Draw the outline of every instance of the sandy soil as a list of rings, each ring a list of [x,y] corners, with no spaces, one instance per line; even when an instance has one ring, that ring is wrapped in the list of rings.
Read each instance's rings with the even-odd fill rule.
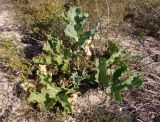
[[[74,118],[82,119],[86,113],[88,113],[92,110],[93,113],[89,116],[93,115],[94,117],[99,115],[92,109],[96,110],[100,109],[103,114],[106,115],[105,113],[113,115],[118,112],[123,113],[123,111],[128,111],[128,112],[134,121],[145,122],[153,121],[158,122],[160,121],[160,41],[152,37],[146,37],[142,39],[135,37],[134,34],[119,33],[111,32],[109,34],[106,28],[101,31],[106,34],[106,38],[114,41],[119,44],[122,48],[127,50],[129,52],[134,56],[140,56],[140,61],[139,67],[133,64],[133,66],[136,70],[140,70],[143,74],[143,78],[145,82],[143,88],[139,90],[131,92],[126,92],[124,95],[124,103],[118,103],[112,100],[102,91],[98,89],[89,91],[85,94],[79,97],[73,102],[74,106],[74,114],[66,120],[66,122],[71,121],[69,122],[79,121]],[[56,121],[53,112],[47,113],[49,112],[39,112],[31,108],[28,104],[26,100],[24,91],[20,86],[21,81],[17,77],[10,74],[5,73],[0,68],[0,122],[6,121],[9,122],[33,122],[37,121],[44,122],[48,122],[52,120]],[[14,14],[13,6],[9,4],[9,0],[0,0],[0,38],[14,38],[20,42],[22,37],[20,33],[14,24],[13,18]],[[106,43],[105,39],[101,39],[102,44]],[[125,121],[131,121],[131,117]],[[102,26],[107,26],[106,24]],[[18,95],[20,92],[20,96]]]

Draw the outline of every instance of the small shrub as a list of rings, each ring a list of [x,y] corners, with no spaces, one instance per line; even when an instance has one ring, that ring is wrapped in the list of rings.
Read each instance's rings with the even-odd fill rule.
[[[17,23],[19,26],[24,28],[26,33],[33,38],[44,41],[45,39],[46,41],[46,36],[49,34],[53,34],[51,35],[55,36],[59,34],[60,37],[63,37],[63,33],[64,25],[63,19],[61,18],[62,8],[63,10],[64,1],[62,0],[57,1],[49,0],[31,0],[33,1],[27,0],[14,0],[15,10],[17,10],[18,16],[16,17]]]
[[[91,50],[91,48],[94,49],[94,47],[92,44],[92,40],[97,34],[97,30],[95,29],[88,30],[88,31],[84,29],[88,16],[88,14],[81,12],[80,8],[73,7],[63,14],[63,16],[67,22],[67,26],[64,31],[66,35],[69,39],[67,43],[57,38],[50,36],[48,37],[48,41],[44,44],[43,49],[43,53],[38,56],[33,58],[34,63],[37,64],[37,86],[35,90],[30,90],[30,94],[28,100],[32,103],[38,103],[41,110],[49,110],[54,107],[58,103],[60,103],[66,113],[71,113],[71,105],[68,99],[71,94],[80,92],[80,89],[88,84],[97,85],[102,88],[115,99],[121,101],[122,99],[121,95],[123,91],[132,89],[140,87],[142,85],[142,81],[138,73],[132,74],[129,71],[129,69],[125,62],[126,55],[122,53],[120,49],[116,45],[110,41],[108,43],[108,49],[105,54],[105,52],[97,52],[97,55],[94,55]]]
[[[14,41],[10,39],[0,39],[0,64],[1,68],[5,70],[6,71],[11,72],[15,72],[16,76],[17,75],[24,80],[25,83],[28,83],[28,79],[27,79],[29,74],[31,74],[32,68],[32,64],[31,66],[30,62],[25,59],[25,55],[21,52],[24,52],[19,48],[16,47],[18,46],[14,43],[13,43]]]

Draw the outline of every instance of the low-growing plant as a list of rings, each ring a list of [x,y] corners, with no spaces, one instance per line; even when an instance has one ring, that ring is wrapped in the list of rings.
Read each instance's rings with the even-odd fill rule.
[[[142,81],[138,73],[132,74],[130,73],[129,68],[126,64],[125,61],[127,55],[123,54],[121,50],[113,43],[110,41],[108,41],[108,46],[106,52],[101,52],[97,51],[96,54],[93,53],[94,47],[92,43],[92,39],[97,35],[97,29],[91,29],[87,31],[84,29],[88,16],[88,14],[81,12],[80,8],[76,7],[72,7],[66,12],[62,15],[66,21],[68,25],[64,31],[66,35],[69,39],[67,42],[51,36],[48,37],[48,42],[44,43],[43,50],[42,54],[33,58],[34,63],[37,64],[37,84],[36,89],[30,90],[30,94],[28,100],[32,103],[38,103],[40,109],[45,110],[49,110],[59,103],[60,103],[66,113],[71,113],[71,104],[68,99],[74,93],[79,93],[81,88],[89,84],[96,85],[102,88],[115,99],[121,101],[122,99],[121,95],[123,91],[132,89],[140,87],[142,85]]]
[[[63,31],[64,25],[60,15],[62,12],[64,4],[64,1],[62,0],[55,1],[51,0],[13,0],[13,4],[14,4],[17,15],[15,18],[16,22],[16,24],[22,28],[23,28],[25,34],[29,35],[30,36],[35,39],[43,41],[46,40],[46,36],[49,34],[51,34],[55,37],[58,33],[60,37],[63,37]]]
[[[15,75],[19,76],[27,85],[28,83],[28,79],[27,79],[29,74],[31,74],[32,70],[32,66],[30,62],[25,59],[25,55],[22,50],[23,49],[17,48],[17,45],[13,42],[17,42],[14,40],[14,41],[10,39],[4,38],[6,39],[2,38],[4,39],[0,39],[0,67],[1,69],[10,73],[11,72],[15,72]]]

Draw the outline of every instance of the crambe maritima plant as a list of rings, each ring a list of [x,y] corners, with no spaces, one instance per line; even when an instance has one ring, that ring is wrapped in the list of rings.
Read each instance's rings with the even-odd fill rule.
[[[97,85],[102,88],[115,99],[121,101],[122,99],[122,91],[128,90],[140,87],[143,83],[141,79],[139,74],[137,73],[131,75],[128,67],[125,62],[125,56],[122,52],[115,44],[108,40],[108,49],[105,51],[109,53],[107,57],[99,53],[98,54],[95,59],[91,59],[91,55],[88,55],[86,49],[86,44],[89,44],[92,38],[97,34],[97,29],[88,30],[87,32],[84,28],[88,17],[88,14],[81,12],[80,8],[76,7],[72,7],[70,10],[63,14],[63,16],[66,21],[68,25],[64,31],[66,36],[69,37],[67,43],[57,38],[49,36],[47,42],[43,46],[43,50],[42,54],[33,58],[34,63],[37,64],[38,69],[37,72],[37,86],[35,90],[31,90],[28,100],[32,103],[38,103],[40,109],[45,110],[49,110],[54,107],[58,103],[60,103],[66,113],[71,113],[71,105],[68,100],[71,94],[80,92],[81,87],[85,86],[87,84]]]

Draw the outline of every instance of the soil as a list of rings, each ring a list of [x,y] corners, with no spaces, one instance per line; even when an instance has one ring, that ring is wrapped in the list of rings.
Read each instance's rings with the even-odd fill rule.
[[[124,121],[128,122],[132,121],[139,122],[160,122],[160,40],[153,37],[148,37],[146,36],[142,38],[135,36],[134,33],[127,32],[112,31],[108,31],[107,24],[106,25],[103,19],[102,20],[101,31],[105,34],[105,39],[101,38],[99,41],[99,46],[106,44],[106,40],[110,39],[121,46],[126,52],[130,52],[135,59],[135,63],[131,64],[133,68],[142,72],[144,81],[145,81],[143,87],[139,90],[127,92],[124,93],[124,99],[122,103],[118,103],[113,100],[100,89],[92,89],[87,92],[81,96],[76,97],[72,102],[73,106],[73,114],[64,121],[68,122],[72,122],[85,121],[88,115],[93,122],[100,116],[104,115],[108,117],[114,118],[113,121],[119,122]],[[34,110],[28,103],[26,99],[26,94],[24,90],[20,87],[21,81],[18,77],[7,73],[0,69],[0,122],[6,121],[7,122],[37,122],[35,121],[42,122],[58,121],[55,117],[54,112],[39,112],[38,110]],[[0,38],[9,38],[14,39],[16,44],[22,48],[27,45],[21,42],[22,35],[21,32],[14,24],[13,18],[15,13],[12,5],[10,5],[8,0],[0,0]],[[131,27],[130,30],[136,29],[137,28]]]

